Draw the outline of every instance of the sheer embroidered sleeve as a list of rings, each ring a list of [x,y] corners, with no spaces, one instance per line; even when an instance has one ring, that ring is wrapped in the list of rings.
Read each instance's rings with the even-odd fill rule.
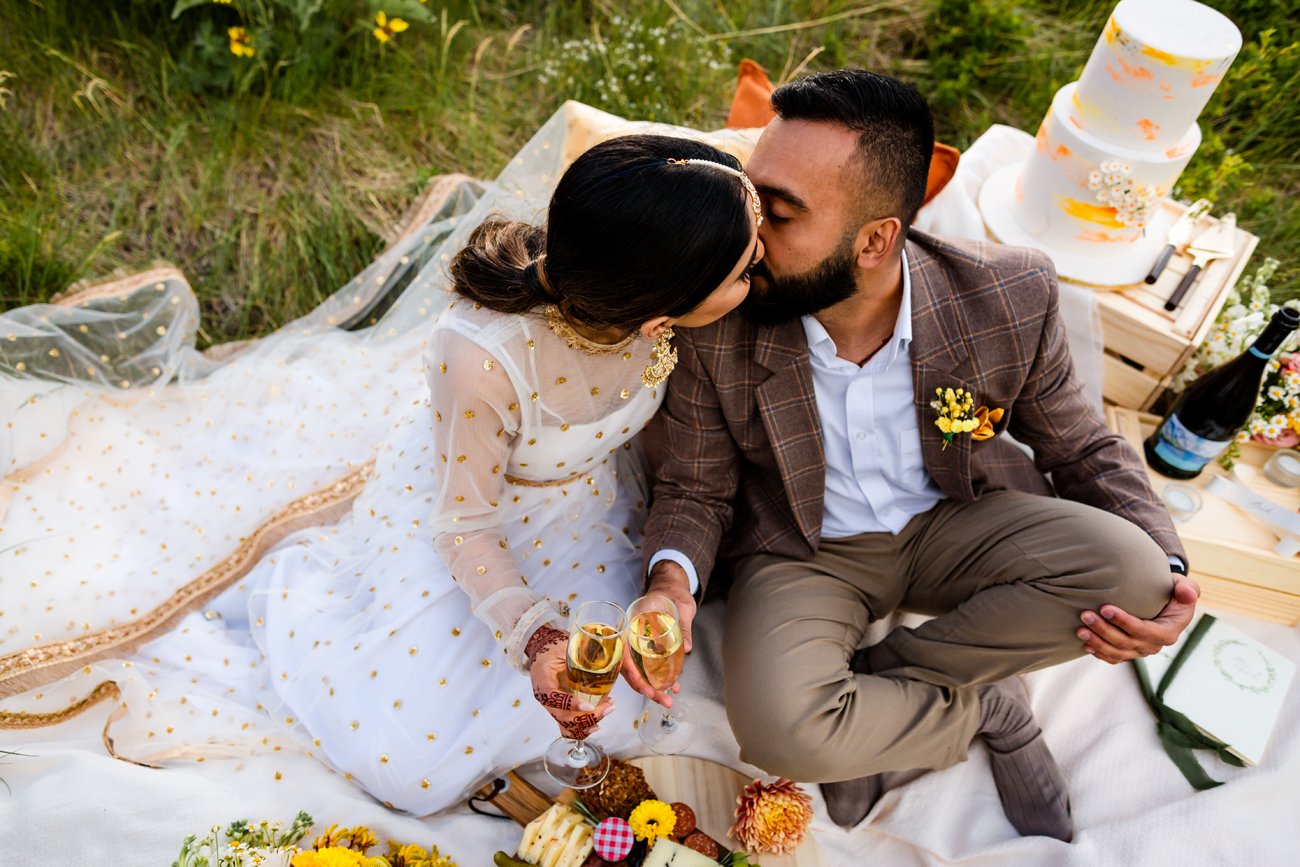
[[[524,652],[531,634],[544,625],[563,628],[566,620],[557,604],[530,589],[502,526],[501,500],[508,495],[505,472],[520,423],[519,396],[500,359],[464,335],[446,328],[435,331],[426,359],[426,373],[431,389],[430,409],[435,455],[441,469],[441,481],[429,519],[435,547],[444,559],[456,583],[469,596],[472,613],[492,631],[510,663],[522,672],[529,665]]]

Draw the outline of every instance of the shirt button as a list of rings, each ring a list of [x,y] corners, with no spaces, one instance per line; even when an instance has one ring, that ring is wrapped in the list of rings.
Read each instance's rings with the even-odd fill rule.
[[[868,434],[863,431],[859,431],[856,435],[856,439],[860,441],[864,441],[868,438]]]

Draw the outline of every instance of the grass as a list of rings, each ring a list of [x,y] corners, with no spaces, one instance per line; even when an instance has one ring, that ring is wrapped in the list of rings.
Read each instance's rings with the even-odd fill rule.
[[[381,8],[412,23],[384,46],[370,34],[378,0],[237,0],[231,5],[203,2],[172,18],[174,0],[10,0],[0,6],[0,309],[45,301],[72,282],[167,260],[184,270],[201,300],[203,344],[260,336],[308,310],[372,259],[388,229],[430,176],[453,171],[492,177],[566,97],[578,98],[613,112],[712,129],[724,123],[739,58],[752,56],[778,78],[843,65],[861,65],[913,80],[931,97],[941,139],[964,148],[993,122],[1034,130],[1056,88],[1077,76],[1113,4],[1108,0],[881,0],[592,0],[564,3],[383,0]],[[1262,239],[1255,257],[1274,256],[1284,263],[1273,282],[1275,298],[1300,296],[1300,100],[1300,2],[1211,0],[1241,25],[1248,43],[1201,119],[1206,141],[1183,177],[1180,196],[1209,195]],[[231,55],[225,30],[243,17],[258,53],[251,60]]]

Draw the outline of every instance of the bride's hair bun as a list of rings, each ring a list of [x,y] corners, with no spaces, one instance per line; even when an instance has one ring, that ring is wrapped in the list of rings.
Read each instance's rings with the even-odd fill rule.
[[[454,256],[449,268],[455,290],[460,294],[495,310],[508,313],[521,313],[552,300],[537,272],[537,259],[544,251],[545,235],[542,229],[520,221],[490,219],[474,229],[467,241],[467,245]]]
[[[688,139],[654,135],[632,135],[607,140],[582,153],[562,175],[550,200],[545,231],[519,222],[492,219],[475,229],[450,266],[456,292],[503,313],[521,313],[551,302],[563,307],[566,316],[593,326],[632,329],[659,315],[682,316],[704,302],[754,246],[752,199],[740,179],[713,166],[669,163],[692,158],[740,169],[739,160],[709,145]]]

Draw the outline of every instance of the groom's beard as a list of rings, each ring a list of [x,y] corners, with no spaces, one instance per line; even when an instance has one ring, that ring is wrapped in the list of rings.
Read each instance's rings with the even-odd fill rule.
[[[830,256],[804,273],[777,278],[767,269],[767,262],[760,261],[753,272],[764,280],[761,291],[756,283],[739,307],[743,316],[759,325],[776,325],[819,312],[849,298],[857,291],[855,258],[853,248],[853,238],[848,238]]]

